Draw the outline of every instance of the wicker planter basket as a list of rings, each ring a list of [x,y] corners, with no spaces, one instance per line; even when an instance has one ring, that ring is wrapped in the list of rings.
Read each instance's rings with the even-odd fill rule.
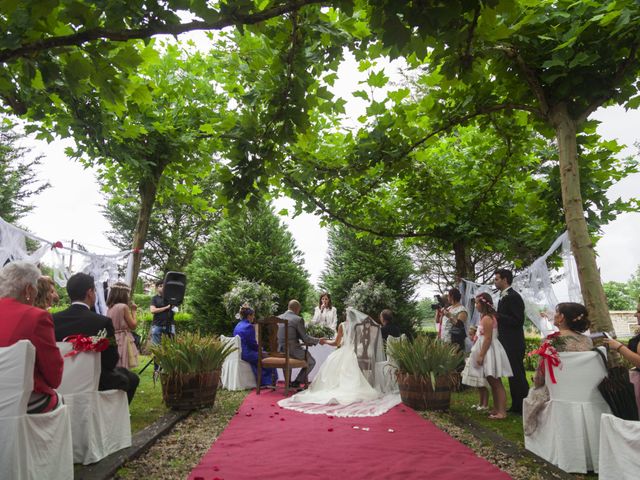
[[[160,373],[164,403],[169,407],[176,410],[189,410],[202,408],[214,405],[215,399],[220,377],[220,370],[196,374],[168,374]]]
[[[451,391],[451,379],[448,375],[437,377],[435,389],[433,388],[430,377],[418,376],[405,373],[397,372],[397,380],[400,392],[401,398],[404,404],[415,410],[448,410],[450,405]]]

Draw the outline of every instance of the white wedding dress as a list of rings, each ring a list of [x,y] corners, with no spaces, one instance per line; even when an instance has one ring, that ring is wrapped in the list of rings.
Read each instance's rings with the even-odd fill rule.
[[[341,346],[331,353],[321,367],[308,389],[278,402],[280,407],[310,414],[323,414],[341,417],[358,417],[379,416],[401,402],[399,393],[383,395],[379,382],[375,378],[375,362],[384,360],[384,354],[381,334],[377,325],[371,323],[367,315],[354,309],[347,309],[347,321],[342,324],[343,332]]]

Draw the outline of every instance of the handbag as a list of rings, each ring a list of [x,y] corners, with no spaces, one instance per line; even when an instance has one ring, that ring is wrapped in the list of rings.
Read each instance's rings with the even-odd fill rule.
[[[128,364],[127,368],[137,367],[138,363],[138,357],[139,351],[136,345],[134,339],[130,335],[126,335],[125,338],[126,345],[128,358]]]
[[[460,340],[461,339],[463,340],[466,336],[466,332],[464,324],[464,322],[460,320],[459,320],[450,328],[450,332],[452,339],[456,339]]]
[[[639,420],[638,411],[635,396],[634,387],[629,378],[629,371],[623,366],[619,366],[609,367],[606,357],[598,348],[592,349],[597,352],[601,357],[607,370],[607,376],[598,384],[598,389],[616,417],[626,420]]]

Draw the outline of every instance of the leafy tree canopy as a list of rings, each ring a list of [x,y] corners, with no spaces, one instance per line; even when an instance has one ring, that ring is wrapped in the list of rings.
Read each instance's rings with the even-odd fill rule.
[[[40,163],[42,156],[29,160],[25,159],[29,154],[29,149],[21,144],[24,140],[24,136],[15,131],[10,124],[0,123],[0,218],[10,223],[14,223],[33,209],[34,205],[30,203],[31,199],[50,186],[49,184],[38,180],[35,170]]]
[[[165,195],[163,199],[156,204],[151,217],[141,264],[141,269],[161,274],[167,271],[183,271],[193,258],[195,251],[209,240],[211,225],[218,221],[220,213],[209,209],[198,209],[171,196]],[[111,225],[111,229],[107,234],[108,240],[122,250],[130,249],[140,209],[140,198],[134,190],[124,195],[108,195],[103,213]],[[195,181],[202,191],[201,195],[205,198],[214,198],[216,184],[209,178]]]

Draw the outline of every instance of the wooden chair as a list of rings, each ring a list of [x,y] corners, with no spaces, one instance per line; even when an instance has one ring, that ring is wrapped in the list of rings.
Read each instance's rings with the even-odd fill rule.
[[[262,368],[282,368],[284,372],[285,383],[284,384],[284,392],[287,396],[289,389],[291,370],[294,368],[308,368],[307,360],[291,358],[289,352],[289,343],[288,320],[279,318],[274,316],[271,316],[257,321],[258,329],[257,340],[258,338],[258,360],[256,382],[256,393],[260,395],[261,385],[261,378]],[[278,351],[278,331],[281,325],[284,330],[284,352]],[[266,355],[263,354],[263,335],[266,336],[267,342]]]
[[[375,362],[372,353],[373,349],[378,341],[381,334],[379,325],[369,319],[367,319],[356,325],[354,331],[355,338],[354,341],[354,348],[358,361],[359,367],[369,382],[373,385]]]

